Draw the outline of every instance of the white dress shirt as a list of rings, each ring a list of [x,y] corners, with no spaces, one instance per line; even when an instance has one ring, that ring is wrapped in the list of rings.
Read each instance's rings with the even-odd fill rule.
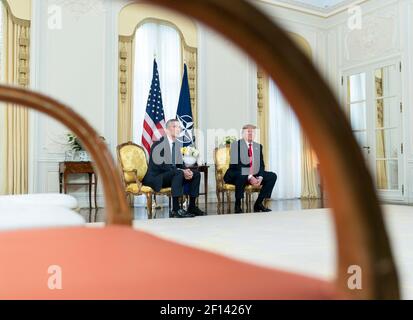
[[[173,144],[175,141],[176,144],[177,140],[174,141],[169,135],[166,134],[166,136],[168,140],[170,148],[171,155],[172,157],[172,150]],[[178,170],[183,170],[179,168],[178,168]],[[179,151],[181,150],[177,151],[175,152],[181,152]],[[176,155],[175,156],[176,158]]]

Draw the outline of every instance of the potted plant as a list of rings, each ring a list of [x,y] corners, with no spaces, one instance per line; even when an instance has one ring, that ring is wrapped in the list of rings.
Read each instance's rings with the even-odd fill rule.
[[[84,149],[80,141],[77,136],[71,133],[67,133],[67,144],[69,145],[70,149],[65,154],[66,161],[90,161],[90,158],[88,154]]]

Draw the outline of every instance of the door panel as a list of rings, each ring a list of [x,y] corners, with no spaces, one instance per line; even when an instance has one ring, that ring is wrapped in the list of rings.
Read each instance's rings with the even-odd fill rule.
[[[402,154],[401,145],[402,141],[401,114],[401,77],[398,60],[362,68],[346,74],[346,104],[350,122],[356,139],[362,149],[376,183],[377,190],[388,198],[399,198],[403,196]]]
[[[400,90],[400,75],[396,63],[374,68],[374,94],[375,130],[376,150],[375,155],[377,188],[380,190],[401,190],[401,186],[399,176],[399,168],[401,165],[400,159],[401,131],[400,125],[401,123],[399,106],[401,101]]]

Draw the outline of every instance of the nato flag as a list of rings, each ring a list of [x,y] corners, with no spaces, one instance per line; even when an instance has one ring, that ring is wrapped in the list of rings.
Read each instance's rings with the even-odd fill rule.
[[[188,65],[184,64],[184,71],[181,89],[177,111],[176,117],[180,123],[182,131],[180,136],[178,139],[184,146],[188,146],[194,144],[193,129],[194,125],[191,104],[189,85],[188,78],[187,70],[187,66]]]

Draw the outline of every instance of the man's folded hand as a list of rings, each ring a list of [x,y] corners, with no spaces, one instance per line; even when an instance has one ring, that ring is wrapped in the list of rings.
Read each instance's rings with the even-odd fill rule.
[[[183,169],[184,174],[184,178],[187,180],[191,180],[193,176],[193,172],[189,169],[185,169],[184,171]]]

